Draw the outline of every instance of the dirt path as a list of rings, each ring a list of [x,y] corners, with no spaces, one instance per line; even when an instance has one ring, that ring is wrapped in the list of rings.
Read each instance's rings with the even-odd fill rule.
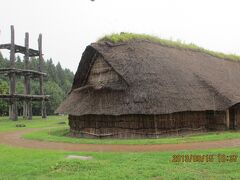
[[[29,129],[25,130],[22,130],[14,132],[8,132],[0,133],[0,144],[4,144],[13,146],[29,148],[38,149],[60,150],[67,151],[81,151],[104,152],[147,152],[166,151],[189,150],[196,150],[213,149],[217,148],[236,147],[240,147],[240,139],[224,140],[220,141],[200,142],[180,144],[176,144],[142,145],[111,145],[89,144],[74,144],[70,143],[52,142],[41,141],[24,139],[21,136],[24,134],[39,130],[41,129]]]

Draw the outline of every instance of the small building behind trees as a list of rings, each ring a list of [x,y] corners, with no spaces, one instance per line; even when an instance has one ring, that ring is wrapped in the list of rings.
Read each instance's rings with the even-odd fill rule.
[[[184,46],[152,40],[151,38],[133,38],[126,41],[113,43],[106,39],[104,39],[87,47],[83,55],[74,78],[72,89],[65,101],[60,106],[55,112],[69,114],[69,123],[72,133],[76,134],[82,137],[107,137],[118,138],[141,137],[158,137],[162,135],[167,135],[184,132],[236,129],[240,126],[240,115],[239,111],[240,95],[240,63],[232,60],[231,56],[225,56],[201,49],[200,48]]]

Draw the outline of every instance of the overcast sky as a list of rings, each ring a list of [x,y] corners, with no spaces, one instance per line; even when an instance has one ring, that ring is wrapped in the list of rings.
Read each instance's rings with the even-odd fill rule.
[[[22,45],[24,44],[24,32],[30,32],[30,46],[37,49],[37,43],[38,33],[43,33],[43,50],[45,59],[52,58],[55,64],[59,61],[63,67],[68,68],[75,72],[85,47],[96,40],[103,35],[115,32],[130,32],[151,34],[164,38],[176,40],[180,39],[188,43],[191,42],[209,49],[229,53],[240,54],[240,0],[96,0],[93,2],[88,0],[0,0],[0,44],[10,42],[10,25],[15,25],[16,43]],[[8,57],[8,52],[4,50],[4,55]]]

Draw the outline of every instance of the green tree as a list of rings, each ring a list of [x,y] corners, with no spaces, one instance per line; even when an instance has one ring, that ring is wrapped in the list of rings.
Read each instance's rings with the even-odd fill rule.
[[[8,83],[6,81],[0,79],[0,94],[8,94],[8,88],[9,90]]]
[[[0,115],[7,115],[8,111],[8,105],[6,101],[0,100]],[[7,82],[0,79],[0,94],[8,94],[8,84]]]
[[[64,96],[65,98],[65,94],[64,92],[59,86],[57,83],[49,81],[48,83],[47,81],[45,88],[46,94],[50,95],[50,98],[46,105],[47,107],[47,113],[49,114],[53,114],[56,109],[63,100]]]
[[[43,65],[44,69],[42,70],[48,74],[45,80],[45,93],[51,96],[49,102],[47,102],[47,112],[49,115],[53,114],[55,110],[63,100],[71,88],[74,75],[69,69],[63,69],[60,63],[55,66],[51,58],[45,61]],[[4,76],[0,75],[0,94],[8,94],[8,78]],[[31,94],[39,94],[39,83],[38,79],[32,79],[31,82]],[[24,93],[23,77],[17,79],[16,89],[17,93]],[[0,101],[0,115],[4,115],[8,114],[8,104],[4,101]],[[33,115],[40,115],[41,111],[41,102],[33,102]],[[39,60],[38,58],[30,58],[30,69],[38,70]],[[6,68],[10,66],[9,60],[3,58],[0,52],[0,68]],[[24,62],[21,57],[17,56],[16,61],[16,68],[24,68]],[[22,112],[22,102],[18,102],[19,112]]]
[[[0,60],[3,59],[3,56],[1,52],[0,53]]]

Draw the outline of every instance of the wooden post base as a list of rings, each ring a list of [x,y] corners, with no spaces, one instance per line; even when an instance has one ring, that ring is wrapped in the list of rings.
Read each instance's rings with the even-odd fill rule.
[[[9,106],[9,118],[14,121],[17,121],[18,120],[18,116],[17,105],[16,101],[12,102]]]

